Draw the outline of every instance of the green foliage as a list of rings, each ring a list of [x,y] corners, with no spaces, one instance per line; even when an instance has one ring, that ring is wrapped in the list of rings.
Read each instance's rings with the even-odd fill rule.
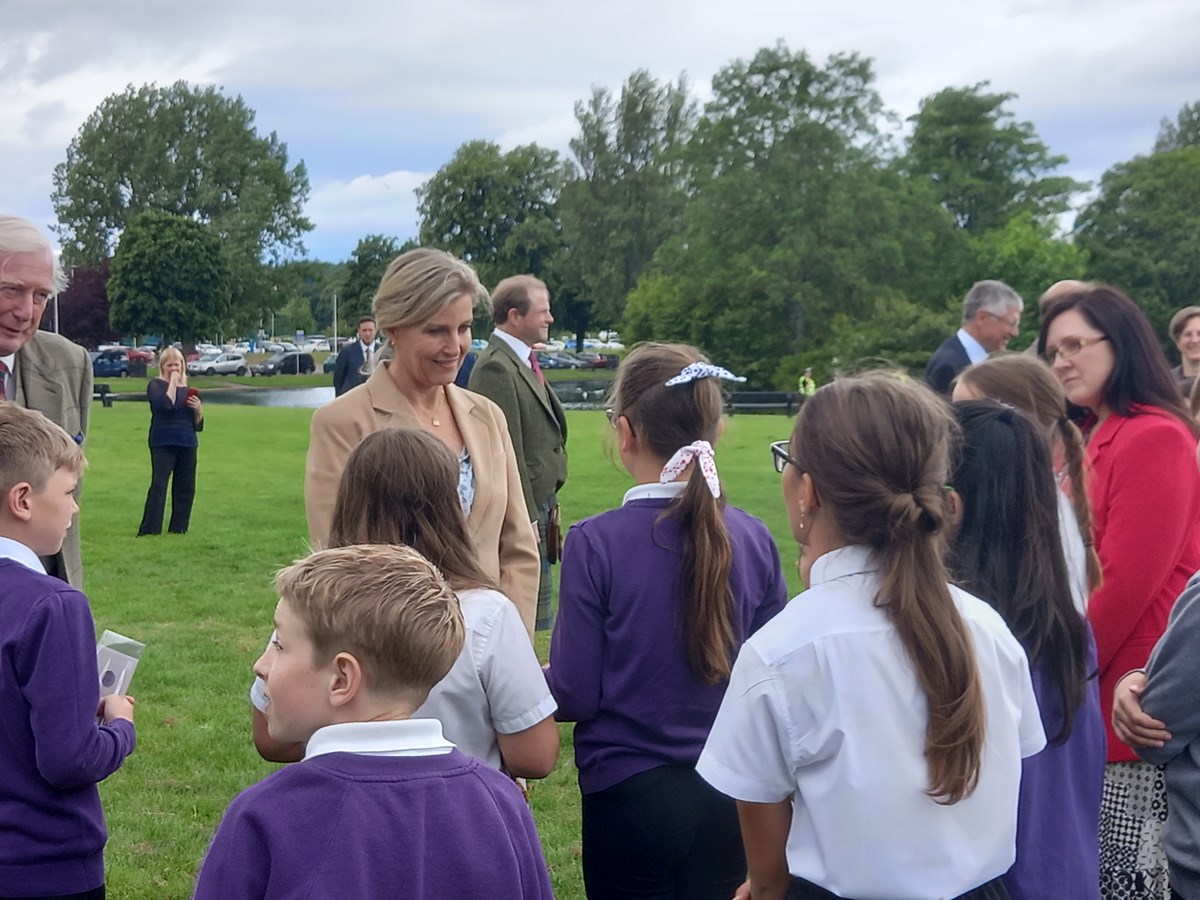
[[[332,336],[333,312],[333,294],[340,290],[346,278],[346,265],[310,260],[296,260],[269,269],[272,290],[262,299],[275,302],[277,314],[282,308],[285,315],[295,313],[301,321],[309,323],[303,330],[307,332],[320,331]],[[347,313],[339,303],[339,334],[346,335]],[[290,333],[295,327],[288,329],[286,321],[280,333]],[[277,316],[277,329],[282,324]]]
[[[823,68],[781,46],[761,51],[751,62],[736,61],[713,77],[714,95],[687,151],[698,188],[683,213],[683,232],[660,248],[652,268],[629,297],[622,332],[627,341],[653,338],[683,340],[700,346],[721,363],[748,377],[750,388],[790,387],[795,384],[797,360],[808,358],[817,370],[829,371],[827,345],[838,313],[852,321],[872,319],[881,300],[899,295],[936,309],[957,290],[956,274],[966,268],[964,239],[930,191],[883,164],[879,124],[884,119],[869,63],[854,56],[833,56]]]
[[[1200,146],[1200,100],[1183,106],[1174,122],[1166,118],[1162,120],[1154,148],[1156,154],[1184,148]]]
[[[372,313],[372,302],[383,275],[391,261],[402,252],[400,242],[394,238],[372,233],[359,240],[346,267],[346,276],[339,295],[339,313],[342,321],[355,322],[360,316]]]
[[[228,310],[230,295],[230,274],[220,238],[202,223],[170,213],[150,211],[133,217],[124,231],[113,259],[107,289],[110,302],[110,317],[114,329],[125,334],[161,334],[167,342],[177,338],[192,340],[217,332]]]
[[[262,292],[270,289],[261,262],[303,250],[301,236],[313,226],[301,213],[310,189],[304,163],[288,166],[287,148],[274,133],[261,137],[254,127],[254,113],[240,97],[226,97],[216,87],[198,88],[181,81],[168,87],[146,85],[107,97],[86,120],[68,147],[65,161],[54,168],[52,200],[58,220],[57,228],[66,265],[92,264],[110,255],[117,237],[139,212],[158,210],[208,223],[222,242],[232,272],[234,316],[239,320],[257,318]]]
[[[987,81],[969,87],[947,88],[923,100],[919,112],[908,120],[915,125],[907,146],[906,168],[914,175],[926,177],[934,185],[940,199],[961,227],[977,232],[1000,227],[1014,215],[1027,214],[1044,223],[1068,209],[1071,195],[1087,187],[1069,178],[1050,174],[1067,162],[1064,156],[1052,155],[1029,122],[1018,122],[1005,105],[1016,96],[1010,93],[985,93]]]
[[[1112,167],[1103,175],[1099,195],[1079,214],[1075,230],[1077,242],[1090,254],[1088,277],[1121,287],[1143,308],[1161,335],[1165,333],[1170,318],[1177,309],[1196,302],[1200,295],[1200,152],[1200,146],[1190,146],[1139,157]]]
[[[660,245],[679,229],[679,217],[686,202],[684,172],[679,150],[690,135],[696,116],[696,104],[689,96],[686,80],[659,83],[643,69],[630,75],[617,98],[606,88],[595,87],[589,100],[575,103],[575,114],[580,130],[570,145],[582,176],[566,184],[558,207],[567,249],[559,264],[565,296],[559,294],[566,324],[581,335],[590,325],[611,325],[619,321],[630,291]]]
[[[530,144],[503,153],[498,144],[476,140],[461,145],[452,159],[417,190],[421,219],[420,238],[423,245],[440,247],[472,263],[484,285],[490,289],[503,278],[515,274],[531,274],[543,278],[551,259],[562,246],[555,206],[564,185],[571,175],[571,168],[556,152]]]

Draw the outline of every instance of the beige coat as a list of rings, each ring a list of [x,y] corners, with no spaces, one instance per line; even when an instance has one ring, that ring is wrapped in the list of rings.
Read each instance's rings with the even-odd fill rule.
[[[530,515],[527,511],[515,455],[503,415],[496,405],[482,397],[451,385],[446,388],[449,405],[469,453],[476,476],[476,492],[468,523],[484,571],[498,580],[501,591],[514,602],[529,632],[533,634],[540,569],[540,561]],[[363,384],[317,410],[312,419],[305,479],[305,502],[310,539],[315,549],[323,547],[328,539],[339,481],[351,451],[369,434],[390,427],[421,427],[413,408],[382,365]]]
[[[15,400],[24,408],[39,411],[61,427],[78,443],[82,445],[87,432],[93,389],[93,376],[90,358],[83,348],[56,334],[39,331],[16,353],[14,365]],[[42,561],[49,573],[69,582],[75,588],[83,590],[83,571],[81,554],[79,517],[73,518],[60,553],[52,557],[44,557]]]

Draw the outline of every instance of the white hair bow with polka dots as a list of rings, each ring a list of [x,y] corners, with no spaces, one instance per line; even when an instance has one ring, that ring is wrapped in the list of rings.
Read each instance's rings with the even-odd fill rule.
[[[719,498],[721,494],[721,487],[714,459],[713,449],[709,442],[700,440],[678,449],[660,472],[660,483],[666,484],[675,481],[693,461],[699,466],[708,487],[714,498]]]
[[[664,386],[673,386],[690,382],[699,379],[713,377],[736,382],[746,382],[746,377],[737,376],[725,368],[705,362],[695,362],[688,365],[677,375],[667,380]]]

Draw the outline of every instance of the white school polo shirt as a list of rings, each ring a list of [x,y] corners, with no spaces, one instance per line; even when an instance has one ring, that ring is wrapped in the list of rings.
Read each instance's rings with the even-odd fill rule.
[[[868,548],[848,547],[826,553],[813,564],[811,588],[797,597],[743,646],[697,770],[716,789],[739,800],[768,803],[795,798],[787,849],[789,871],[842,896],[860,898],[951,898],[1008,871],[1014,860],[1021,759],[1042,750],[1045,741],[1025,654],[996,612],[979,599],[951,587],[975,646],[986,705],[986,743],[978,786],[973,795],[951,806],[940,805],[924,793],[929,783],[924,751],[927,703],[910,662],[884,610],[872,603],[880,580]]]

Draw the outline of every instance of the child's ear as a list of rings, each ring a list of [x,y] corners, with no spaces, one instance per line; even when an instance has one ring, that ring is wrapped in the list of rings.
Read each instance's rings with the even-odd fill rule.
[[[635,449],[637,442],[637,438],[636,434],[633,430],[628,418],[624,416],[620,416],[617,420],[617,437],[618,447],[621,452],[628,453]]]
[[[4,511],[18,521],[27,522],[32,518],[32,497],[36,493],[29,482],[20,482],[11,487],[4,497]]]
[[[329,688],[329,701],[332,706],[337,707],[345,705],[353,701],[361,691],[363,686],[363,676],[361,665],[355,656],[343,651],[335,656],[332,664],[333,672],[330,677]]]
[[[961,525],[964,513],[963,501],[960,494],[951,487],[946,494],[946,515],[948,536],[952,538],[956,535]]]

